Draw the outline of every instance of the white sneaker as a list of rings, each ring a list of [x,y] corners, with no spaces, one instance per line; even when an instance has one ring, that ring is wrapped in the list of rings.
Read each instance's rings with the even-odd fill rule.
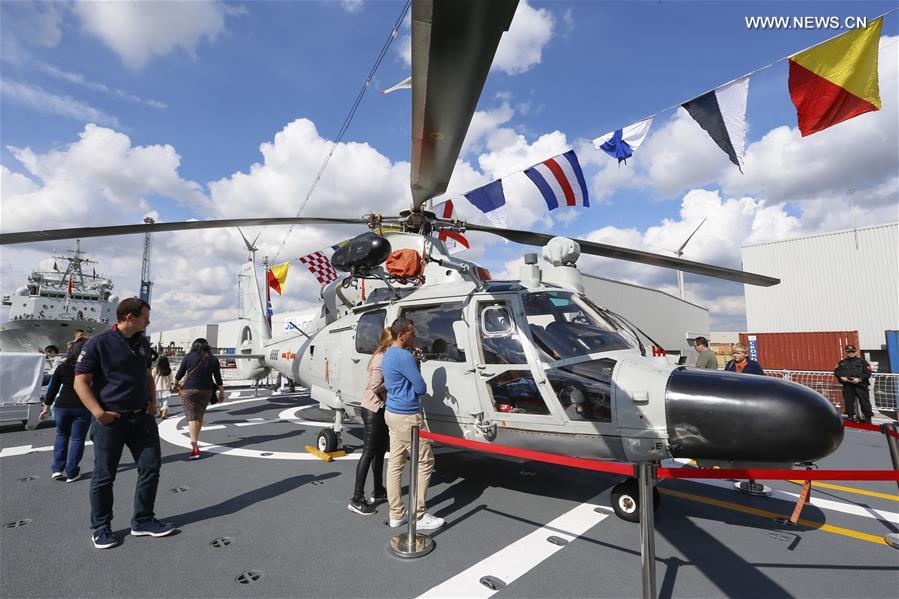
[[[445,522],[444,518],[437,517],[426,512],[417,522],[417,530],[435,530],[444,526]]]
[[[399,527],[407,523],[409,518],[405,515],[398,519],[389,518],[389,526],[393,528]]]
[[[53,472],[50,477],[54,480],[62,480],[66,478],[65,474],[62,472]]]
[[[66,483],[71,483],[77,481],[81,478],[81,474],[79,473],[71,477],[66,479]]]

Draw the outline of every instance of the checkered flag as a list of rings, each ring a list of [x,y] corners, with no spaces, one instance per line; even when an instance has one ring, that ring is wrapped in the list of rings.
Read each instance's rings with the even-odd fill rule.
[[[337,279],[337,273],[332,266],[329,259],[319,250],[313,253],[299,258],[299,262],[303,264],[316,278],[322,284],[327,284]]]

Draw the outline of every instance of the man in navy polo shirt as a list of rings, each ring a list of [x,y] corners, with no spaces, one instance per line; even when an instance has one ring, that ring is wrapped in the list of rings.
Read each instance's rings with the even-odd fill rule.
[[[113,517],[113,484],[124,447],[128,447],[137,465],[138,475],[130,533],[135,536],[166,536],[175,530],[172,524],[159,522],[153,514],[161,464],[161,448],[155,416],[155,385],[151,373],[150,344],[143,333],[149,324],[150,305],[140,298],[128,298],[119,303],[117,310],[117,324],[92,338],[86,343],[76,363],[75,390],[84,405],[93,415],[94,471],[90,490],[92,541],[96,548],[103,549],[116,546],[120,541],[112,534],[110,525]]]

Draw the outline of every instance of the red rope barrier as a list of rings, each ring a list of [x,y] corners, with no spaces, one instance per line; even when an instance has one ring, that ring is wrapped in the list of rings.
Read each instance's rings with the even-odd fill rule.
[[[864,423],[845,420],[844,425],[845,428],[853,428],[875,432],[881,432],[881,425],[868,424]]]
[[[658,478],[685,479],[743,479],[766,480],[802,480],[871,481],[899,481],[899,471],[893,470],[799,470],[777,469],[717,469],[695,468],[658,468]]]
[[[590,470],[636,477],[635,467],[631,464],[625,463],[608,462],[597,460],[571,457],[531,450],[522,449],[490,443],[468,440],[456,437],[421,430],[420,436],[443,444],[519,458]]]
[[[657,478],[686,479],[743,479],[766,480],[818,480],[899,481],[899,471],[893,470],[800,470],[778,469],[718,469],[696,468],[665,468],[661,467],[657,469]],[[636,477],[635,468],[633,464],[572,457],[484,442],[468,440],[462,438],[425,431],[420,431],[421,438],[430,439],[438,443],[507,456],[589,470]]]

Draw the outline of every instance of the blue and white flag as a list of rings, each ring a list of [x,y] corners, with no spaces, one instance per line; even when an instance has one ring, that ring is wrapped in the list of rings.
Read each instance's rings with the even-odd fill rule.
[[[632,156],[634,151],[640,146],[650,130],[652,118],[650,118],[606,134],[593,140],[594,148],[602,150],[612,157],[617,159],[619,164]]]
[[[573,149],[569,151],[546,160],[524,171],[541,193],[550,210],[563,206],[578,206],[589,207],[589,201],[587,187],[581,168]]]
[[[498,227],[506,227],[505,214],[505,204],[506,204],[501,178],[477,189],[464,194],[465,198],[482,212]]]

